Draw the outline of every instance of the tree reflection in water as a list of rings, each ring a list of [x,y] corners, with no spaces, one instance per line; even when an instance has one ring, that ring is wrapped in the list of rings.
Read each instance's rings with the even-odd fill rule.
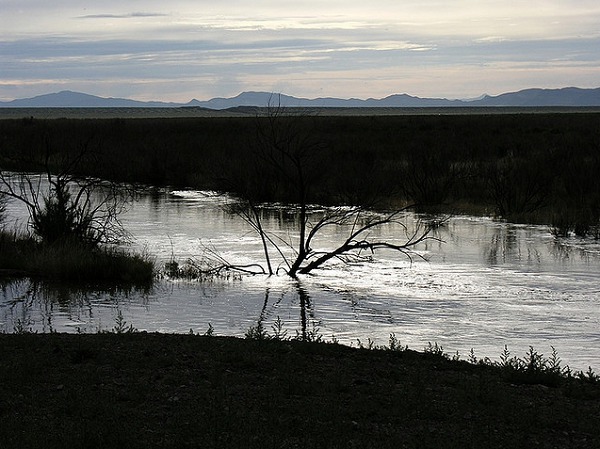
[[[299,305],[300,317],[300,328],[296,330],[296,339],[304,341],[313,341],[321,339],[318,326],[315,321],[315,317],[311,299],[307,289],[302,284],[299,280],[293,283],[294,291],[297,295]],[[280,338],[287,335],[287,331],[282,329],[283,325],[279,317],[273,326],[271,335],[265,328],[264,323],[270,318],[272,310],[276,309],[282,301],[286,294],[285,292],[279,294],[276,300],[269,305],[272,291],[268,286],[265,290],[263,305],[257,321],[256,327],[252,327],[246,335],[256,338],[267,338],[269,337]]]

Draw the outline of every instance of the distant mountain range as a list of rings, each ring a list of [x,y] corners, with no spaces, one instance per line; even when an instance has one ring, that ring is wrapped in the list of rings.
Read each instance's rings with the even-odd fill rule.
[[[146,102],[120,98],[105,98],[78,92],[64,91],[0,103],[0,107],[7,108],[71,108],[75,107],[96,108],[134,108],[138,107],[153,108],[196,107],[211,109],[227,109],[241,107],[263,107],[274,103],[286,107],[304,107],[317,108],[321,107],[346,108],[360,107],[364,108],[425,107],[541,107],[554,106],[573,107],[600,106],[600,88],[586,89],[569,87],[558,89],[529,89],[493,96],[484,95],[480,98],[471,100],[453,100],[441,98],[421,98],[404,94],[397,94],[379,99],[363,99],[321,98],[309,99],[265,92],[244,92],[232,98],[214,98],[206,101],[192,100],[187,103],[175,103],[151,101]]]

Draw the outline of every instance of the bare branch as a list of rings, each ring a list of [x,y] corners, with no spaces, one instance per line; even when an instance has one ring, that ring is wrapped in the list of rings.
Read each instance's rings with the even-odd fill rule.
[[[132,197],[131,191],[123,186],[93,178],[79,176],[75,173],[81,161],[90,155],[89,141],[82,144],[78,153],[72,156],[64,156],[58,165],[57,174],[52,171],[54,152],[47,137],[44,144],[43,164],[44,173],[39,174],[20,172],[14,173],[0,172],[0,187],[5,195],[23,203],[29,211],[29,226],[40,239],[49,243],[65,238],[75,238],[81,242],[95,246],[101,244],[122,242],[127,239],[127,234],[120,222],[118,217]]]
[[[309,122],[301,121],[282,106],[280,97],[271,96],[265,116],[257,117],[256,143],[249,145],[249,162],[231,178],[229,182],[241,199],[235,208],[229,208],[243,218],[261,239],[268,273],[273,274],[273,256],[278,255],[281,259],[288,275],[307,274],[332,259],[348,262],[363,257],[360,252],[384,250],[395,251],[411,258],[416,245],[429,238],[429,228],[418,227],[411,234],[405,222],[407,207],[384,214],[379,214],[368,210],[365,204],[354,207],[321,208],[320,213],[309,202],[318,177],[326,176],[327,165],[322,158],[322,143],[315,141],[306,128]],[[293,203],[296,210],[297,234],[287,242],[275,234],[268,233],[262,223],[262,217],[264,193],[280,195]],[[347,234],[334,249],[325,251],[317,249],[319,238],[330,228],[340,228]],[[404,232],[401,243],[392,238],[375,238],[371,236],[375,230],[391,224],[398,225]],[[287,258],[281,244],[288,246],[294,254],[294,258]]]

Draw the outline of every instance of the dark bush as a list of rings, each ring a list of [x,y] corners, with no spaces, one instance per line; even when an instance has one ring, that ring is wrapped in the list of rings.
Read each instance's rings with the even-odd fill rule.
[[[361,116],[332,116],[318,115],[295,117],[295,127],[321,145],[319,160],[312,184],[310,201],[322,203],[367,203],[386,205],[372,199],[383,197],[389,205],[409,202],[428,203],[446,203],[446,207],[469,205],[515,221],[550,223],[563,210],[587,211],[582,218],[591,214],[591,225],[578,225],[578,232],[594,229],[595,212],[600,206],[599,194],[600,114],[594,113],[538,113],[496,114]],[[230,173],[240,175],[239,188],[245,188],[250,151],[257,142],[257,128],[264,124],[265,117],[209,117],[205,118],[61,120],[0,120],[0,167],[5,169],[40,170],[47,141],[64,156],[77,154],[84,141],[98,157],[81,161],[76,174],[97,176],[102,179],[226,191],[237,189],[228,180]],[[287,192],[266,173],[259,186],[264,198],[293,202],[292,192]]]

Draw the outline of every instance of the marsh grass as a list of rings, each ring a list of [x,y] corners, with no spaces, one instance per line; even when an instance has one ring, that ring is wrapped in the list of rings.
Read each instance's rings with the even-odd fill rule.
[[[182,263],[178,262],[173,258],[164,264],[164,268],[160,271],[159,275],[172,280],[180,280],[204,282],[209,282],[217,280],[238,281],[242,279],[242,272],[225,262],[216,261],[210,255],[202,259],[189,259]],[[247,271],[243,271],[247,274],[254,274],[253,272]]]
[[[114,282],[118,283],[149,286],[153,283],[155,272],[154,263],[148,255],[129,253],[121,249],[110,247],[95,248],[73,240],[64,240],[48,244],[42,244],[29,237],[21,236],[11,232],[0,232],[0,270],[4,270],[8,274],[18,274],[31,277],[61,281],[96,283]]]
[[[487,357],[478,359],[472,348],[465,361],[472,365],[485,366],[498,369],[502,372],[505,379],[515,384],[529,384],[542,385],[548,387],[556,387],[564,383],[577,379],[600,385],[600,375],[596,374],[590,366],[587,371],[574,371],[567,365],[562,366],[562,361],[555,347],[551,345],[551,352],[549,356],[539,353],[532,345],[523,357],[513,356],[505,344],[497,362]],[[245,334],[246,339],[258,341],[300,341],[318,343],[339,344],[335,336],[330,340],[325,339],[317,327],[306,333],[301,333],[297,331],[295,337],[290,337],[281,320],[278,316],[276,321],[271,325],[271,332],[267,329],[262,321],[250,327]],[[370,338],[365,342],[357,338],[356,348],[374,351],[404,352],[409,351],[409,347],[402,344],[394,332],[389,334],[388,345],[378,345]],[[445,352],[443,347],[436,342],[428,342],[422,352],[424,356],[442,360],[461,362],[461,357],[458,351],[452,355]]]
[[[599,113],[582,112],[569,114],[551,113],[374,116],[317,116],[295,117],[298,127],[322,145],[324,162],[315,168],[315,182],[308,202],[323,204],[359,204],[367,199],[376,200],[384,208],[392,204],[416,203],[429,207],[440,206],[447,212],[465,204],[512,221],[552,225],[558,229],[567,221],[573,232],[586,233],[597,230],[599,222],[597,213],[600,196],[598,144],[600,140]],[[3,169],[23,170],[29,168],[17,165],[18,155],[43,152],[45,140],[67,152],[76,153],[81,142],[91,141],[98,152],[98,162],[80,167],[81,174],[112,180],[225,191],[232,187],[223,181],[236,173],[246,173],[248,148],[256,139],[258,117],[84,120],[0,120],[0,134],[5,138]],[[294,202],[284,192],[275,189],[265,193],[264,201]]]

